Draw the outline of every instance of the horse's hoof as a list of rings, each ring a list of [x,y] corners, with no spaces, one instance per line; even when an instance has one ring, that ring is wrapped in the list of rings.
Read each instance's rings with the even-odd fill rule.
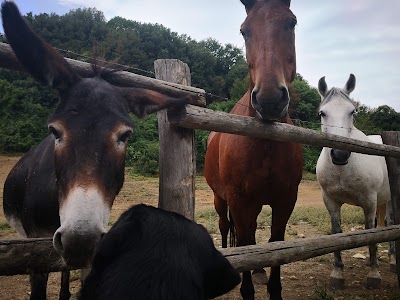
[[[262,270],[254,270],[252,274],[252,279],[253,283],[257,284],[258,285],[267,285],[268,281],[268,277],[267,274],[264,269],[260,269]]]
[[[390,263],[390,271],[394,273],[397,273],[397,267],[396,263]]]
[[[343,277],[341,278],[334,277],[330,277],[329,283],[331,288],[333,289],[340,290],[344,289],[344,287],[345,281]]]
[[[367,277],[367,288],[372,289],[376,289],[380,287],[381,283],[381,281],[382,281],[380,276],[378,277]]]

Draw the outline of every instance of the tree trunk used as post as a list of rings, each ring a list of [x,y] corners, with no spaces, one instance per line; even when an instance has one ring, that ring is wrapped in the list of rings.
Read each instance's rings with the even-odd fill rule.
[[[176,212],[192,220],[194,219],[194,214],[195,196],[194,191],[196,168],[196,164],[194,140],[194,130],[174,126],[169,123],[166,110],[158,113],[158,121],[160,148],[159,157],[159,172],[160,176],[159,189],[159,207],[167,210]],[[158,79],[183,85],[191,85],[190,71],[188,65],[176,59],[161,59],[154,62],[156,80]]]
[[[387,166],[389,179],[392,203],[392,208],[394,224],[400,224],[400,160],[396,158],[386,157]],[[384,144],[396,146],[400,146],[400,132],[390,131],[382,132],[382,139]],[[400,287],[400,240],[395,240],[396,258],[396,270],[398,281]]]

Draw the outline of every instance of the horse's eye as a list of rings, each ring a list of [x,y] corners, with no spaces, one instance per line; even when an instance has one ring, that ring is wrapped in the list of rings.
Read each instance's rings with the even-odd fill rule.
[[[351,113],[351,115],[353,115],[357,114],[358,110],[357,112],[357,109],[354,109]]]
[[[48,128],[51,134],[53,134],[53,135],[56,140],[60,140],[62,136],[62,135],[61,131],[55,128],[54,126],[50,125],[49,124]]]
[[[240,32],[244,39],[246,40],[250,35],[249,31],[248,30],[240,29]]]
[[[289,29],[293,30],[297,24],[297,19],[295,18],[291,18],[288,22],[288,29]]]
[[[130,136],[131,136],[132,132],[132,130],[127,130],[121,134],[118,138],[118,143],[126,143]]]
[[[321,117],[325,117],[326,115],[323,111],[319,111],[318,115]]]

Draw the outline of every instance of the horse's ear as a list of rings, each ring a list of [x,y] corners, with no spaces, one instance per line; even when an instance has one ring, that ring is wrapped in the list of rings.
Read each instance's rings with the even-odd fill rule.
[[[318,90],[321,96],[324,97],[325,97],[328,90],[328,88],[325,80],[325,76],[323,77],[321,77],[318,83]]]
[[[354,75],[352,74],[350,74],[349,78],[343,90],[345,90],[343,91],[349,95],[355,88],[356,80],[356,79]]]
[[[1,11],[5,35],[21,65],[37,80],[60,90],[63,90],[77,81],[79,77],[72,69],[63,57],[54,49],[33,32],[21,15],[15,3],[10,1],[4,1],[1,6]]]
[[[241,0],[242,4],[245,6],[246,10],[247,14],[255,3],[256,1],[256,0]]]
[[[282,2],[288,6],[289,7],[290,7],[291,1],[292,0],[282,0]]]
[[[192,96],[182,97],[184,98],[174,98],[166,96],[157,92],[140,88],[120,88],[123,94],[130,111],[140,118],[141,118],[147,115],[166,108],[177,107],[182,106],[186,104],[191,103]]]

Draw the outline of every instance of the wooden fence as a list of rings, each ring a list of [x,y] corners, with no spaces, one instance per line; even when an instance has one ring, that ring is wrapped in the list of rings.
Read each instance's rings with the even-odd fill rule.
[[[399,169],[400,148],[398,147],[400,139],[398,133],[389,132],[382,135],[385,142],[396,145],[382,145],[360,141],[280,123],[268,123],[249,117],[238,116],[210,110],[202,107],[187,105],[184,109],[172,110],[159,115],[160,133],[160,170],[160,190],[159,207],[178,212],[192,219],[194,215],[194,184],[195,176],[194,129],[199,129],[245,135],[282,141],[286,141],[330,147],[372,155],[387,156],[395,218],[395,224],[400,224],[400,217],[397,213],[400,206],[400,182],[396,173]],[[274,266],[307,259],[340,250],[344,250],[386,241],[400,240],[400,225],[390,227],[326,236],[227,249],[220,250],[240,272],[266,266]],[[52,247],[51,239],[0,241],[0,275],[26,274],[32,271],[56,271],[66,268]],[[176,60],[160,60],[155,62],[157,80],[125,72],[115,73],[109,82],[119,86],[130,86],[147,88],[173,96],[181,96],[191,92],[201,96],[203,101],[195,104],[204,105],[206,92],[203,90],[191,87],[188,66]],[[0,43],[0,67],[21,70],[12,51],[7,44]],[[80,74],[84,76],[90,73],[90,64],[68,59],[72,67]],[[396,244],[398,250],[396,254],[400,262],[400,245]],[[168,159],[161,158],[168,152]],[[398,274],[400,274],[400,264],[398,264]],[[179,199],[172,202],[168,199]],[[173,165],[174,172],[170,172]]]

